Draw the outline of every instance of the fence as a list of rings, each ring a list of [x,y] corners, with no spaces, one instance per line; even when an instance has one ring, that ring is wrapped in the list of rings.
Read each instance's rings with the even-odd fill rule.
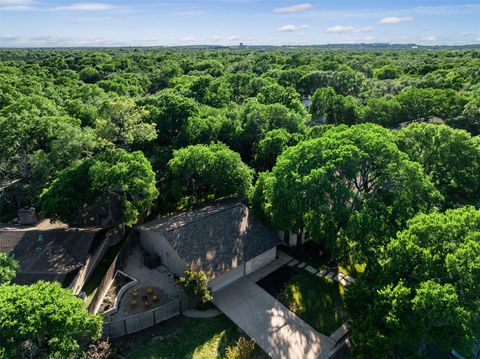
[[[116,271],[119,267],[125,263],[132,244],[135,239],[134,236],[136,235],[132,232],[130,232],[125,241],[121,246],[118,253],[112,262],[109,268],[105,274],[101,282],[98,287],[96,292],[93,298],[88,307],[88,310],[95,315],[98,311],[102,303],[104,298],[110,287],[114,278]]]
[[[111,322],[104,323],[103,328],[103,333],[104,337],[114,338],[137,332],[150,327],[180,314],[182,310],[182,300],[176,300],[162,306],[143,313],[126,317],[123,319]]]

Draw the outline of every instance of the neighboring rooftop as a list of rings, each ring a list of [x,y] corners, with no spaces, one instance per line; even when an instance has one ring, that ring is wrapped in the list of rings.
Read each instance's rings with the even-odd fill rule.
[[[0,228],[0,252],[9,253],[20,262],[20,268],[13,282],[20,284],[30,284],[39,280],[64,282],[67,278],[69,274],[75,272],[85,264],[85,261],[94,243],[95,236],[101,230],[97,228],[79,229],[62,228],[48,229]]]
[[[240,265],[244,261],[249,260],[280,244],[279,240],[275,233],[249,213],[249,208],[239,201],[225,200],[220,200],[199,209],[162,217],[138,227],[139,230],[157,232],[167,239],[170,244],[190,268],[197,270],[203,270],[217,276]]]

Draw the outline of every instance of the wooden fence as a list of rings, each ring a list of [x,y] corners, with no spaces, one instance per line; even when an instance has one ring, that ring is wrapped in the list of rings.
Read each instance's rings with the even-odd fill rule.
[[[103,323],[103,336],[105,337],[116,338],[140,331],[155,325],[182,313],[182,300],[179,299],[168,303],[164,305],[142,313],[125,317],[124,319]]]

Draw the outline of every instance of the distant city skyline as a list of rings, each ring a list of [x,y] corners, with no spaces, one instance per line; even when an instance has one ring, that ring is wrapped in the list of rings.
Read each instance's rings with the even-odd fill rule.
[[[180,2],[147,0],[131,1],[124,0],[89,2],[34,0],[0,0],[0,47],[117,46],[230,45],[307,45],[343,43],[415,43],[421,45],[460,45],[480,43],[480,1],[430,0],[402,0],[398,1],[366,0],[273,1],[267,0],[185,0]]]

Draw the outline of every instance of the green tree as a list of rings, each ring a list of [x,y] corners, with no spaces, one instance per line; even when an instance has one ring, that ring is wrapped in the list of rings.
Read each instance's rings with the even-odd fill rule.
[[[121,202],[123,213],[123,222],[130,227],[136,223],[139,215],[149,210],[159,193],[156,187],[155,175],[150,164],[142,152],[138,151],[131,153],[121,150],[108,150],[94,157],[72,166],[61,172],[58,178],[42,193],[41,202],[45,216],[53,220],[60,220],[66,223],[75,223],[79,216],[84,213],[85,209],[103,200],[115,199]]]
[[[384,80],[391,79],[395,79],[401,76],[402,74],[402,70],[400,67],[393,65],[387,65],[380,68],[375,69],[374,71],[374,75],[377,79]]]
[[[177,136],[179,132],[185,125],[189,117],[196,115],[199,111],[199,105],[193,100],[183,96],[172,90],[164,90],[152,96],[146,97],[138,102],[147,110],[149,114],[146,120],[150,123],[155,123],[157,130],[159,143],[163,145],[170,144],[173,139]]]
[[[448,210],[444,213],[420,214],[408,222],[408,227],[391,240],[384,253],[379,257],[378,266],[368,267],[366,272],[348,291],[346,301],[349,313],[352,317],[352,332],[358,357],[371,357],[373,352],[385,357],[411,357],[415,355],[425,355],[427,347],[433,345],[446,354],[453,348],[467,352],[471,349],[471,340],[480,334],[479,317],[480,304],[478,300],[480,293],[479,279],[480,271],[480,212],[470,206],[454,210]]]
[[[132,99],[124,98],[115,98],[104,102],[101,107],[99,112],[100,116],[95,123],[96,130],[100,137],[112,144],[127,150],[130,146],[139,144],[154,140],[156,137],[155,124],[145,122],[145,118],[147,114],[145,110],[137,107],[135,103]]]
[[[394,97],[400,104],[402,108],[402,113],[405,121],[410,121],[429,118],[427,117],[437,116],[443,119],[447,119],[454,118],[461,114],[464,106],[468,101],[468,99],[462,96],[458,95],[455,91],[450,89],[446,90],[440,89],[427,89],[407,88]]]
[[[253,177],[253,171],[246,165],[242,161],[239,154],[231,150],[225,145],[221,143],[207,145],[195,145],[174,151],[173,157],[168,164],[168,174],[170,181],[170,187],[174,198],[178,200],[185,195],[190,196],[191,200],[196,200],[200,202],[210,196],[218,197],[234,195],[244,198],[247,194],[251,186]]]
[[[423,167],[426,174],[430,176],[434,184],[444,197],[446,207],[455,207],[459,205],[468,204],[474,205],[480,202],[480,147],[466,131],[453,129],[444,125],[422,124],[412,124],[398,132],[397,142],[399,149],[408,154],[411,160],[420,163]]]
[[[464,107],[460,115],[455,118],[447,120],[446,123],[451,126],[457,128],[463,129],[469,131],[473,135],[477,136],[480,135],[480,98],[475,98],[467,103]]]
[[[74,296],[71,290],[61,288],[59,283],[46,283],[40,281],[33,285],[25,286],[4,284],[0,286],[0,339],[0,349],[9,358],[28,357],[77,358],[81,350],[81,343],[88,339],[95,339],[100,337],[102,320],[100,316],[90,315],[86,309],[82,300]]]
[[[242,157],[249,161],[252,157],[252,152],[257,145],[265,136],[267,132],[276,129],[284,129],[290,133],[300,133],[304,131],[305,127],[305,118],[284,106],[280,104],[275,104],[267,105],[261,104],[254,100],[246,103],[241,110],[240,117],[242,128],[241,132],[239,136]]]
[[[321,123],[336,124],[354,124],[357,119],[357,106],[354,99],[348,96],[337,95],[334,89],[330,87],[325,88],[320,88],[316,90],[312,98],[312,102],[310,107],[310,111],[313,120],[320,121]]]
[[[282,128],[281,129],[277,129],[267,132],[265,136],[258,144],[255,149],[254,160],[255,167],[260,171],[264,171],[271,170],[275,164],[277,158],[284,150],[295,142],[294,136]]]
[[[288,148],[278,159],[268,179],[262,179],[265,207],[275,227],[295,233],[306,230],[311,238],[321,242],[341,260],[351,256],[360,261],[372,261],[385,246],[389,238],[405,226],[406,221],[417,213],[431,209],[439,199],[440,195],[434,188],[432,183],[425,177],[419,164],[411,161],[395,146],[393,133],[371,123],[338,129],[327,130],[321,137],[301,142],[296,146]]]
[[[405,121],[404,117],[402,115],[402,108],[400,104],[397,100],[393,99],[379,98],[373,98],[368,100],[366,106],[361,108],[359,116],[362,122],[370,122],[378,124],[388,128],[394,128],[398,127],[401,123]]]
[[[4,253],[0,253],[0,285],[5,283],[9,283],[11,279],[15,277],[16,273],[19,268],[19,263],[12,257]]]

